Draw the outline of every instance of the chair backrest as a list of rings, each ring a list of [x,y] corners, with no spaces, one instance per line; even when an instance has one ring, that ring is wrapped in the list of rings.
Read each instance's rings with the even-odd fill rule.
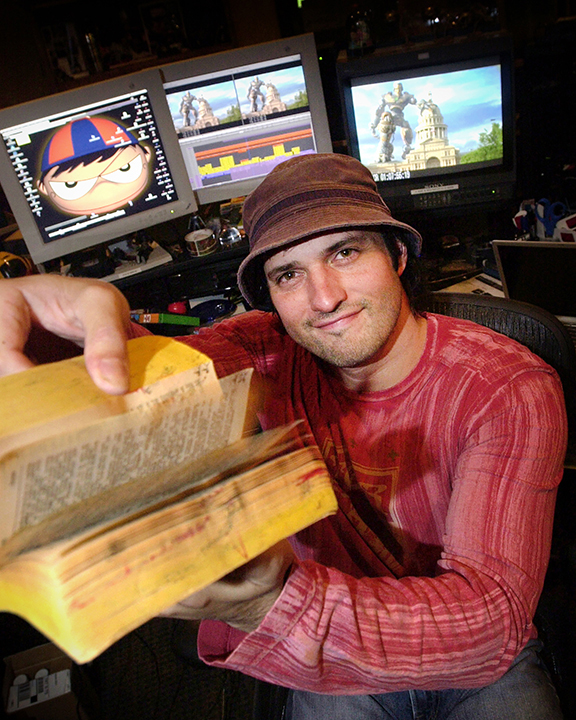
[[[576,350],[567,329],[554,315],[543,309],[527,303],[492,296],[443,292],[430,293],[425,310],[441,314],[470,320],[490,328],[522,343],[556,370],[563,384],[571,436],[576,432]]]

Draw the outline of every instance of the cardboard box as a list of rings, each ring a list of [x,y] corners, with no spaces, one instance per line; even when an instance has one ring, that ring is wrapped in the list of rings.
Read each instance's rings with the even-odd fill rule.
[[[4,658],[5,668],[3,691],[4,709],[8,720],[92,720],[96,717],[93,705],[95,694],[86,673],[57,647],[51,643],[48,643]]]

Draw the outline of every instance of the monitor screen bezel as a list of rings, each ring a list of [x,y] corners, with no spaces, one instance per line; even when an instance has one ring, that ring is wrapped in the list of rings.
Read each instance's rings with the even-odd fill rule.
[[[39,264],[109,242],[121,237],[196,211],[198,206],[190,185],[178,142],[175,136],[159,70],[155,68],[38,99],[24,104],[0,110],[0,131],[45,117],[65,114],[74,110],[139,90],[146,90],[148,95],[178,199],[161,206],[123,217],[75,234],[48,242],[44,241],[13,167],[4,142],[0,140],[0,182],[33,262]]]
[[[308,96],[310,113],[317,152],[322,153],[332,152],[332,144],[315,40],[312,33],[302,35],[236,49],[160,66],[166,87],[189,79],[224,72],[245,66],[276,61],[290,56],[299,55],[301,59]],[[200,205],[228,200],[232,198],[245,196],[254,190],[265,177],[260,177],[240,180],[194,190]]]
[[[418,49],[375,55],[337,63],[337,74],[345,131],[345,140],[349,154],[360,160],[352,99],[352,84],[364,79],[380,77],[388,83],[399,75],[406,77],[463,69],[494,63],[499,63],[502,89],[502,111],[503,155],[502,162],[484,166],[473,164],[464,167],[460,165],[450,168],[439,168],[428,174],[412,175],[409,179],[382,181],[375,177],[379,190],[384,198],[399,201],[408,209],[414,206],[413,200],[419,193],[439,192],[445,189],[465,191],[471,188],[491,185],[506,186],[512,194],[516,178],[516,126],[514,104],[514,63],[511,40],[506,37],[494,37],[480,41],[463,41],[445,45],[426,46]]]

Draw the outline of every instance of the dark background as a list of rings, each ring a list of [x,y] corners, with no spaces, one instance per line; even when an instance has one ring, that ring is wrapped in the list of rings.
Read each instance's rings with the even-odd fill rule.
[[[0,22],[0,108],[170,61],[310,32],[315,34],[335,150],[342,150],[344,137],[335,78],[336,60],[347,44],[347,20],[354,8],[348,0],[302,0],[300,8],[296,0],[179,0],[143,2],[136,0],[30,0],[6,0]],[[450,2],[432,3],[419,0],[382,1],[363,6],[370,11],[374,38],[379,45],[409,48],[421,41],[442,43],[498,32],[512,37],[515,55],[517,182],[513,199],[503,204],[455,212],[427,211],[406,219],[416,225],[430,243],[439,245],[446,232],[481,243],[497,237],[513,237],[512,217],[522,199],[546,197],[564,202],[576,212],[576,127],[576,13],[575,0],[525,1],[520,8],[511,0],[483,3]],[[149,720],[171,718],[243,720],[250,717],[254,688],[252,679],[208,668],[174,647],[177,627],[169,620],[155,620],[119,642],[88,667],[102,704],[102,719]],[[0,613],[0,657],[42,642],[43,638],[19,618]],[[566,501],[560,504],[561,536],[572,523],[574,477],[564,481]],[[573,643],[572,635],[560,627],[567,643]],[[552,588],[564,603],[563,589]],[[432,27],[428,21],[435,16],[440,21]]]
[[[375,42],[396,52],[424,41],[443,43],[482,38],[483,34],[504,33],[513,39],[515,59],[517,183],[513,200],[506,204],[451,213],[449,222],[439,212],[401,218],[415,223],[431,247],[439,247],[446,232],[481,242],[513,235],[512,219],[522,199],[547,197],[552,201],[560,200],[574,210],[575,197],[576,134],[572,126],[576,104],[576,0],[554,0],[544,3],[528,0],[521,7],[509,0],[466,3],[462,0],[443,0],[433,3],[422,0],[367,0],[353,4],[348,0],[120,0],[101,0],[95,4],[82,0],[12,0],[4,9],[0,31],[0,108],[166,62],[309,32],[315,34],[334,149],[345,152],[344,132],[335,71],[338,56],[347,46],[347,21],[352,11],[368,10]]]

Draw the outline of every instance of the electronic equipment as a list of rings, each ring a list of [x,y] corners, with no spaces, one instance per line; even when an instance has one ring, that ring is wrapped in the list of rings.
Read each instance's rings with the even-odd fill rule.
[[[197,207],[174,131],[159,71],[155,69],[99,83],[47,97],[0,111],[0,181],[34,263],[43,263],[141,231],[150,226],[195,211]]]
[[[249,194],[276,165],[290,157],[303,153],[332,152],[332,147],[314,39],[312,33],[161,66],[168,102],[191,184],[201,205]]]
[[[494,240],[492,244],[505,296],[517,300],[534,304],[563,319],[570,318],[572,325],[576,325],[576,244],[572,242],[527,240]]]
[[[513,196],[515,179],[515,125],[513,91],[513,59],[510,40],[493,36],[477,42],[456,41],[451,44],[425,46],[411,51],[388,51],[337,63],[337,75],[346,128],[346,139],[349,153],[363,162],[372,172],[382,195],[395,211],[464,206]]]

